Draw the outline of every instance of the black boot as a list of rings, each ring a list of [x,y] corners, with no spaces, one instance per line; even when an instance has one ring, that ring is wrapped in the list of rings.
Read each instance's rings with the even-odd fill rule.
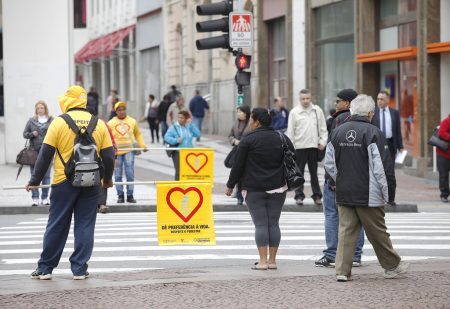
[[[117,203],[124,203],[124,195],[122,194],[123,195],[118,195],[118,198]]]
[[[133,196],[134,195],[127,195],[127,202],[130,203],[136,203],[136,201]]]

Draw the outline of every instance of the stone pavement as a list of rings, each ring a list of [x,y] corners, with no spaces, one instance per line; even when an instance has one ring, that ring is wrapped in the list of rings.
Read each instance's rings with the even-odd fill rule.
[[[397,308],[450,308],[450,260],[429,260],[417,262],[412,262],[408,273],[396,279],[387,280],[383,278],[381,269],[377,263],[367,263],[353,271],[353,281],[342,283],[335,282],[334,269],[320,268],[313,267],[310,262],[281,262],[277,271],[255,271],[248,268],[237,267],[217,268],[177,269],[175,264],[172,270],[157,270],[123,273],[96,274],[84,281],[74,281],[68,276],[54,276],[52,281],[33,280],[26,277],[11,277],[0,280],[0,308],[6,308],[176,308]]]

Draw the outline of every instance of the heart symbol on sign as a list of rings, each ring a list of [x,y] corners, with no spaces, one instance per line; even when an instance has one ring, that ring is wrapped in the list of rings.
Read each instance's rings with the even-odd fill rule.
[[[130,128],[130,126],[128,124],[124,123],[122,124],[118,124],[115,126],[115,130],[122,136],[123,136],[128,133],[128,132]]]
[[[186,223],[191,219],[200,208],[202,206],[203,200],[203,196],[201,192],[198,188],[192,187],[186,188],[188,189],[183,189],[179,187],[174,187],[167,192],[166,199],[167,205],[169,206],[176,215]],[[171,197],[172,193],[177,192],[181,192],[185,197],[189,191],[190,192],[192,191],[197,193],[199,197],[199,201],[192,211],[189,213],[187,217],[186,217],[175,207],[171,201]]]
[[[202,153],[197,153],[199,154],[194,153],[190,153],[186,155],[185,160],[188,166],[196,173],[197,173],[206,165],[208,161],[208,157],[206,154]],[[200,157],[203,157],[204,159],[203,165],[197,162],[197,164],[194,163],[193,165],[191,164],[189,159],[195,157],[193,160],[195,161],[198,160],[200,161]]]

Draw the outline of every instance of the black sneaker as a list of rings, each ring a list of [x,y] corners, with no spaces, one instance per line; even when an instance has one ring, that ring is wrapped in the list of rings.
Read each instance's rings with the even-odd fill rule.
[[[89,278],[89,273],[87,272],[83,275],[75,275],[73,276],[73,280],[84,280],[88,278]]]
[[[127,198],[126,202],[127,201],[129,203],[136,203],[136,201],[133,196],[134,195],[128,195]]]
[[[45,280],[51,280],[52,278],[52,274],[48,274],[38,271],[38,269],[35,270],[35,271],[31,273],[30,278],[34,279]]]
[[[448,203],[449,202],[448,197],[441,197],[441,202],[446,203]]]
[[[124,195],[119,195],[118,198],[117,203],[124,203],[125,202],[124,199]]]
[[[335,266],[335,261],[332,260],[325,256],[324,256],[320,259],[315,261],[315,266],[318,267],[325,267],[334,268]]]

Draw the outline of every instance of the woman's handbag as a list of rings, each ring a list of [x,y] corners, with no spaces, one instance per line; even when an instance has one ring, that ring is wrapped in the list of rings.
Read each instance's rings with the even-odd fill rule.
[[[235,160],[237,150],[237,146],[233,146],[232,150],[229,153],[225,159],[224,162],[225,167],[230,168],[232,168],[233,165]]]
[[[438,133],[439,131],[439,127],[436,127],[428,142],[428,144],[434,147],[436,147],[444,151],[447,151],[450,145],[450,143],[440,138]]]
[[[296,189],[303,185],[304,181],[305,181],[303,176],[298,167],[295,160],[295,153],[291,150],[289,148],[286,141],[284,134],[277,131],[280,136],[281,141],[282,145],[283,157],[284,173],[289,192]]]
[[[38,153],[33,149],[29,143],[29,140],[27,139],[24,147],[18,154],[16,158],[16,163],[22,165],[27,165],[31,166],[36,164],[35,163],[37,159]]]

